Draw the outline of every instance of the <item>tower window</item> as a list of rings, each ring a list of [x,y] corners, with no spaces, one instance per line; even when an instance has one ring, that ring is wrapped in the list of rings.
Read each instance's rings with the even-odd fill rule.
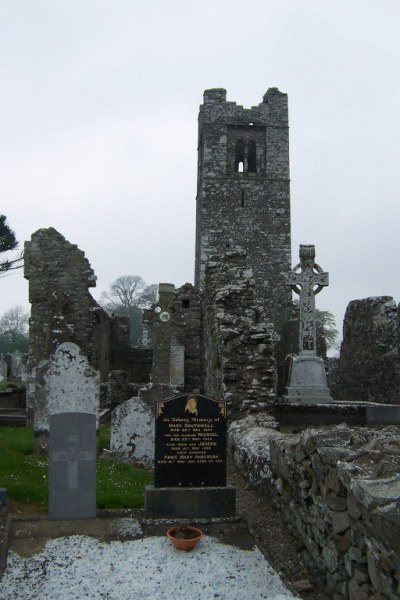
[[[250,140],[248,146],[248,172],[252,172],[255,173],[256,171],[256,143],[252,140]]]
[[[235,163],[234,168],[235,172],[243,172],[244,170],[244,144],[243,140],[240,139],[236,141],[235,148]]]

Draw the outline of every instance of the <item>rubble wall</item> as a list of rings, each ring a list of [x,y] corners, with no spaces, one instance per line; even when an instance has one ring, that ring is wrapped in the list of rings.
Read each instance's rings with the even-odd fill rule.
[[[24,259],[24,277],[29,280],[29,300],[31,304],[31,312],[29,324],[29,359],[31,368],[36,366],[40,361],[49,357],[60,343],[70,341],[77,344],[93,366],[100,371],[103,381],[108,371],[108,338],[109,332],[108,317],[91,296],[88,289],[96,285],[96,276],[83,252],[75,245],[70,243],[58,232],[53,228],[37,230],[25,244]]]
[[[351,301],[346,309],[343,331],[343,339],[339,359],[335,365],[331,365],[332,374],[329,382],[331,393],[335,400],[352,401],[367,401],[391,404],[400,403],[400,369],[399,346],[399,324],[398,307],[391,296],[382,296]]]
[[[258,301],[253,273],[247,262],[247,252],[238,248],[219,256],[213,257],[207,264],[205,278],[203,323],[204,385],[206,396],[225,400],[232,416],[248,411],[261,411],[276,398],[277,377],[273,343],[273,324],[266,323],[262,304]]]
[[[230,442],[236,463],[242,473],[264,498],[278,507],[291,527],[302,540],[303,546],[301,552],[305,561],[316,567],[325,578],[327,594],[334,599],[366,600],[373,598],[398,598],[400,594],[400,442],[398,427],[370,428],[335,426],[323,430],[309,429],[299,434],[285,434],[277,431],[277,423],[269,416],[255,415],[234,423],[230,427]]]

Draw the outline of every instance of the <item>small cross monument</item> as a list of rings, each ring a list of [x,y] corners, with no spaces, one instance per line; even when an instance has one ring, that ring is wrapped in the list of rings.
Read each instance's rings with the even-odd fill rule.
[[[316,355],[316,330],[315,307],[315,297],[324,287],[329,285],[329,277],[315,261],[315,245],[300,245],[300,262],[286,276],[286,282],[300,297],[299,355],[293,357],[289,376],[289,383],[285,397],[287,401],[292,403],[313,404],[332,402],[326,380],[324,360]]]

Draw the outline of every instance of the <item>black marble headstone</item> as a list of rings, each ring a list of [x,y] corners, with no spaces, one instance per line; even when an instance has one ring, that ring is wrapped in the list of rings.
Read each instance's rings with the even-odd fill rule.
[[[155,487],[210,487],[226,485],[226,402],[216,401],[201,395],[193,394],[188,394],[165,400],[156,402],[155,461]]]

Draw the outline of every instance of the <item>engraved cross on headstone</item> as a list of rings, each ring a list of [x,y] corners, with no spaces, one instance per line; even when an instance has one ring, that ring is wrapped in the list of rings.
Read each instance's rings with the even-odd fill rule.
[[[286,274],[286,284],[291,286],[293,290],[300,296],[300,354],[316,354],[316,335],[315,312],[315,295],[319,293],[324,287],[329,285],[329,276],[327,272],[323,272],[322,268],[314,262],[315,256],[315,245],[300,245],[300,263],[295,266],[290,273]]]
[[[79,462],[90,460],[94,460],[94,452],[90,451],[79,451],[79,442],[77,434],[69,434],[67,437],[67,451],[56,451],[52,453],[52,461],[60,461],[67,462],[67,489],[71,490],[78,489],[79,483]]]

